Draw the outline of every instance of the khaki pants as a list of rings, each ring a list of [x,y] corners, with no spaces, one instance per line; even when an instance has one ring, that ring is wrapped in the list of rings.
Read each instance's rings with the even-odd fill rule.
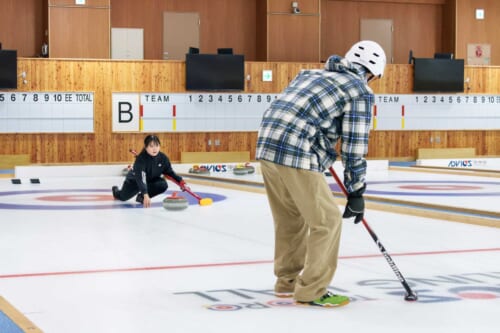
[[[274,221],[275,233],[275,245],[274,272],[277,277],[275,288],[276,292],[294,292],[294,298],[299,301],[307,302],[318,298],[325,294],[337,268],[338,254],[342,223],[341,215],[328,185],[322,173],[287,167],[264,161],[260,161],[267,194]]]

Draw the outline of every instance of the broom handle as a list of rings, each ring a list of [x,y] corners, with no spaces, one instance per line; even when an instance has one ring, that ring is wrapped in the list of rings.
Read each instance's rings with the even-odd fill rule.
[[[362,222],[368,232],[393,271],[398,279],[401,283],[404,288],[407,292],[407,297],[414,297],[415,299],[404,299],[409,300],[416,300],[416,293],[412,290],[397,266],[385,248],[372,228],[368,224],[367,222],[363,217]],[[332,175],[335,179],[338,185],[346,197],[348,196],[348,192],[343,183],[338,176],[332,166],[328,169]]]
[[[183,190],[187,192],[194,197],[199,200],[203,200],[202,199],[200,196],[193,192],[189,189],[185,188],[187,189]],[[165,175],[165,177],[179,186],[181,185],[176,181],[176,180],[171,177],[167,175]]]

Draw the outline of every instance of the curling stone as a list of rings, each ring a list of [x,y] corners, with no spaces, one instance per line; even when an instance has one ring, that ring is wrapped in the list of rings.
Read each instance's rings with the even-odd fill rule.
[[[210,174],[210,172],[207,168],[203,166],[201,167],[197,165],[193,165],[193,167],[189,169],[189,171],[187,172],[194,174]]]
[[[252,174],[255,173],[255,167],[251,166],[250,163],[247,162],[245,165],[246,169],[247,167],[248,174]]]
[[[236,175],[243,175],[252,174],[255,172],[255,168],[248,163],[244,164],[237,165],[233,170],[233,173]]]
[[[168,210],[182,210],[188,207],[188,203],[187,199],[182,196],[177,196],[177,192],[173,192],[172,196],[166,197],[163,201],[163,207]]]

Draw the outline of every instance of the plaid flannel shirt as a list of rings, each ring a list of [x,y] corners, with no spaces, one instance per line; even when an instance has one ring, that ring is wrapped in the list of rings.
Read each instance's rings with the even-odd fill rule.
[[[284,91],[282,95],[271,104],[264,114],[258,134],[256,157],[259,160],[264,160],[289,167],[322,172],[333,164],[337,156],[335,145],[341,138],[341,156],[344,167],[344,183],[349,193],[359,190],[365,185],[366,165],[365,157],[368,151],[368,141],[371,118],[371,110],[374,99],[373,91],[368,87],[365,76],[367,69],[338,56],[331,56],[326,63],[324,70],[302,70]]]

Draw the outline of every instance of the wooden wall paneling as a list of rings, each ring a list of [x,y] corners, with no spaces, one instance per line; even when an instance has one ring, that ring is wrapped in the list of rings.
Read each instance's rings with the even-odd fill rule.
[[[374,157],[380,154],[387,156],[396,156],[400,154],[394,150],[404,146],[401,139],[397,139],[394,135],[399,133],[384,131],[371,131],[370,134],[368,156],[370,157]],[[398,145],[392,145],[386,144],[389,142],[398,142]],[[398,140],[396,141],[390,141],[392,140]],[[371,148],[375,146],[377,148]]]
[[[392,19],[394,24],[393,44],[394,64],[408,64],[408,55],[411,48],[417,57],[432,57],[434,53],[441,49],[443,29],[442,25],[443,9],[442,2],[434,3],[399,2],[329,0],[322,15],[327,22],[325,31],[322,31],[322,43],[325,43],[323,58],[330,54],[337,54],[344,55],[352,45],[360,39],[360,18]]]
[[[319,0],[298,2],[301,14],[292,14],[291,1],[278,0],[276,1],[268,1],[267,24],[267,61],[296,61],[319,62],[321,49],[320,42],[320,25],[321,21],[320,12],[320,4]]]
[[[202,42],[202,51],[206,53],[216,53],[218,48],[233,48],[234,53],[239,54],[244,54],[247,59],[251,60],[255,59],[255,54],[256,32],[255,22],[256,12],[255,1],[242,0],[220,1],[211,1],[204,19],[201,20],[200,30],[202,33],[201,39],[206,40],[206,44]]]
[[[451,53],[456,54],[456,45],[457,41],[456,30],[456,17],[457,13],[456,2],[458,0],[447,0],[443,7],[442,15],[443,15],[442,21],[443,23],[442,25],[443,27],[441,45],[441,52],[447,53]]]
[[[109,0],[89,0],[85,6],[76,6],[69,0],[49,0],[49,56],[52,58],[85,58],[110,59],[110,9]]]
[[[315,63],[277,62],[246,62],[245,73],[250,75],[250,81],[247,81],[245,91],[251,93],[269,93],[273,94],[280,93],[302,69],[309,69],[322,68],[325,64]],[[272,70],[273,80],[270,82],[262,82],[262,70]]]
[[[465,79],[469,78],[469,84],[466,83],[466,92],[473,93],[496,94],[500,93],[500,67],[467,66],[465,66],[464,73]],[[467,91],[467,86],[471,88]]]
[[[411,143],[417,138],[403,131],[371,131],[370,133],[368,156],[370,158],[378,158],[385,155],[387,158],[402,157],[412,156],[414,144]],[[398,144],[391,144],[396,143]]]
[[[267,0],[256,0],[256,40],[255,61],[267,61],[268,48],[267,41],[268,22],[267,7]]]
[[[94,92],[95,119],[94,124],[95,132],[86,134],[0,134],[0,154],[29,154],[33,163],[87,163],[128,162],[132,160],[129,152],[129,148],[142,149],[144,133],[111,133],[111,92],[184,92],[184,63],[165,61],[104,61],[92,60],[82,61],[76,60],[20,58],[18,67],[27,72],[28,83],[21,91],[90,91]],[[446,148],[475,147],[478,155],[500,155],[500,129],[495,131],[388,131],[372,130],[370,136],[369,158],[415,158],[417,148]],[[162,141],[162,149],[167,152],[174,162],[180,160],[180,151],[250,151],[252,160],[255,156],[256,132],[184,132],[180,133],[157,133]],[[302,68],[320,68],[324,65],[319,63],[271,62],[247,62],[245,71],[252,76],[245,92],[255,92],[275,94],[280,93]],[[411,94],[412,65],[388,65],[385,77],[372,87],[376,93],[395,94]],[[466,72],[471,78],[472,88],[471,93],[499,94],[500,88],[500,67],[466,67]],[[273,82],[261,82],[262,69],[273,69]],[[431,142],[430,138],[440,137],[439,144],[436,139]],[[221,144],[217,147],[213,143],[218,139]],[[207,144],[210,139],[213,145]]]
[[[302,69],[312,69],[323,68],[325,64],[313,63],[300,63],[287,62],[283,63],[278,63],[277,78],[278,87],[277,94],[284,90],[295,77]]]
[[[499,15],[499,4],[497,0],[482,0],[479,5],[484,8],[486,13],[486,19],[478,22],[474,17],[474,12],[478,4],[477,0],[393,0],[389,1],[381,0],[320,0],[320,5],[315,1],[304,0],[299,2],[301,10],[305,12],[309,6],[319,6],[321,15],[321,60],[334,53],[343,55],[357,38],[359,15],[383,18],[390,14],[402,20],[402,27],[396,22],[395,40],[396,50],[395,59],[396,63],[406,63],[408,50],[413,48],[417,56],[430,56],[436,51],[448,51],[451,47],[458,58],[466,58],[466,43],[490,43],[493,50],[498,48],[500,31],[496,26],[496,19]],[[118,27],[145,28],[145,59],[162,59],[161,17],[164,10],[201,12],[203,21],[210,21],[202,48],[210,52],[218,47],[219,43],[234,43],[236,52],[245,54],[247,60],[267,60],[256,54],[262,49],[256,36],[262,35],[259,31],[262,25],[260,5],[268,0],[214,0],[210,1],[198,0],[151,0],[147,1],[125,0],[88,0],[88,4],[98,5],[111,1],[112,25]],[[20,57],[39,56],[42,43],[45,39],[44,32],[48,27],[48,0],[2,0],[2,9],[0,13],[0,41],[4,43],[4,48],[17,49]],[[273,6],[282,6],[287,12],[291,7],[291,1],[285,0],[280,1],[272,0]],[[74,5],[74,0],[50,0],[50,5]],[[492,65],[500,65],[500,52],[493,52]],[[429,14],[427,8],[441,8],[442,12],[441,19],[438,12]],[[235,28],[227,29],[227,21],[224,15],[228,16]],[[434,25],[440,21],[441,27]]]
[[[269,19],[268,34],[268,61],[295,61],[320,62],[319,15],[305,15],[279,14],[277,15],[271,15]]]
[[[360,34],[360,21],[358,5],[356,2],[348,1],[344,2],[327,0],[322,12],[322,20],[329,23],[324,24],[321,33],[321,40],[323,53],[320,58],[326,59],[333,54],[344,56],[353,44],[359,40]]]
[[[111,21],[113,27],[144,28],[145,42],[145,49],[144,53],[145,59],[163,59],[162,31],[163,27],[163,12],[198,12],[200,16],[200,50],[205,53],[215,53],[217,48],[228,47],[233,48],[235,53],[244,54],[247,60],[256,60],[256,6],[255,1],[241,0],[213,0],[209,1],[191,0],[178,1],[174,0],[149,0],[145,3],[134,0],[111,0],[112,9],[111,13],[112,17]]]
[[[280,90],[280,86],[277,78],[279,75],[280,71],[277,63],[261,62],[245,62],[245,72],[250,78],[250,80],[247,80],[245,90],[250,93],[269,92],[275,92]],[[262,81],[262,70],[271,70],[273,75],[273,80],[269,82]]]
[[[327,49],[326,41],[332,38],[335,38],[335,34],[329,27],[329,23],[325,14],[327,12],[328,0],[320,0],[320,61],[325,62],[330,55]]]
[[[498,156],[499,152],[497,141],[500,137],[500,130],[496,131],[484,131],[480,130],[472,131],[380,131],[376,130],[370,132],[370,142],[368,156],[370,158],[380,158],[397,159],[401,158],[410,159],[416,159],[418,148],[467,148],[472,147],[476,148],[476,154],[482,156]]]
[[[18,57],[32,57],[39,56],[42,44],[44,40],[43,15],[46,7],[43,6],[43,1],[37,0],[2,0],[0,7],[0,42],[3,48],[17,50]]]
[[[337,0],[339,1],[343,1],[350,2],[354,1],[370,3],[377,3],[381,4],[385,3],[404,4],[408,4],[423,5],[427,4],[438,5],[444,5],[448,0]]]
[[[436,52],[443,52],[442,39],[443,41],[443,5],[423,5],[393,6],[395,21],[394,44],[394,63],[403,64],[408,63],[409,51],[412,50],[415,57],[433,57]]]
[[[385,69],[384,76],[379,80],[375,81],[370,85],[375,92],[382,94],[387,94],[391,93],[396,94],[408,94],[412,93],[413,89],[413,65],[405,64],[394,64],[392,65],[387,65]]]
[[[500,153],[500,130],[496,130],[498,131],[489,131],[485,133],[485,150],[481,152],[482,155],[489,156],[496,156],[498,157]]]
[[[15,49],[19,50],[18,52],[23,51],[23,44],[28,44],[25,42],[20,40],[16,35],[16,23],[15,25],[16,15],[14,14],[17,10],[17,6],[19,2],[15,0],[7,0],[2,5],[2,11],[0,11],[0,41],[4,49]]]
[[[462,132],[461,135],[454,135],[450,132],[443,132],[445,131],[436,132],[440,137],[444,139],[444,142],[441,143],[441,146],[446,147],[463,148],[472,147],[476,148],[476,154],[483,155],[486,150],[485,139],[485,131],[473,130],[466,131],[457,131]],[[439,143],[435,145],[439,147]]]
[[[111,27],[116,28],[140,28],[144,29],[144,59],[163,59],[163,9],[160,1],[154,0],[143,1],[129,0],[111,0]]]
[[[484,0],[480,1],[470,0],[461,0],[456,2],[457,16],[456,33],[457,38],[456,53],[457,58],[467,59],[467,44],[472,43],[480,43],[491,44],[491,61],[490,65],[495,66],[500,65],[500,52],[498,52],[500,44],[500,29],[498,29],[498,19],[500,16],[500,2],[497,0]],[[482,8],[485,12],[485,20],[475,20],[475,12],[476,8]]]
[[[49,28],[48,7],[48,1],[50,0],[42,0],[42,10],[41,8],[42,14],[42,46],[45,42],[48,46],[49,38]],[[40,50],[36,52],[40,52],[39,54],[41,55],[41,47],[40,45]]]

